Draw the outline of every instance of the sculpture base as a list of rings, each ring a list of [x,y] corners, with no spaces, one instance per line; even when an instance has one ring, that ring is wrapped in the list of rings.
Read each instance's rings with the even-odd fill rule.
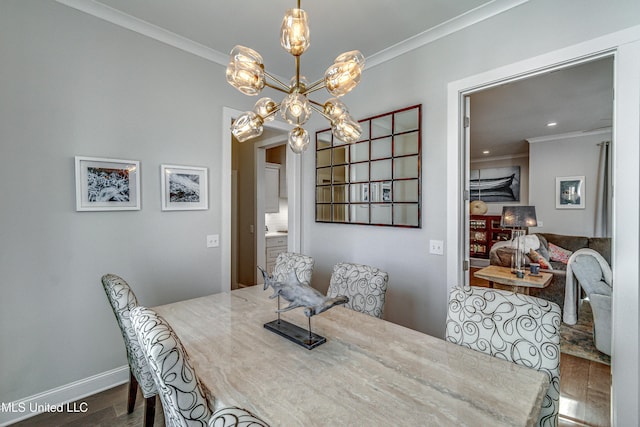
[[[288,339],[293,342],[310,350],[326,342],[326,338],[311,332],[308,330],[300,327],[284,320],[275,320],[264,324],[265,328]]]

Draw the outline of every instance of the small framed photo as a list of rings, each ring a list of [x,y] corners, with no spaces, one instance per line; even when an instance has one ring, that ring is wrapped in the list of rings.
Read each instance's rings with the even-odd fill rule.
[[[76,203],[76,211],[83,211],[140,210],[140,161],[90,157],[75,156]]]
[[[585,176],[569,176],[567,177],[556,177],[556,209],[585,209]]]
[[[208,181],[207,168],[186,166],[168,165],[161,165],[162,211],[183,210],[208,210],[208,189],[207,185]]]

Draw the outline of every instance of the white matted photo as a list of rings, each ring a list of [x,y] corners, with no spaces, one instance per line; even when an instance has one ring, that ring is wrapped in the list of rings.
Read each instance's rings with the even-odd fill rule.
[[[566,177],[556,177],[556,209],[585,209],[585,176],[568,176]]]
[[[91,157],[75,156],[76,203],[76,211],[83,211],[135,210],[140,210],[140,161]]]
[[[181,210],[208,210],[208,179],[207,168],[186,166],[170,165],[161,165],[162,211]]]

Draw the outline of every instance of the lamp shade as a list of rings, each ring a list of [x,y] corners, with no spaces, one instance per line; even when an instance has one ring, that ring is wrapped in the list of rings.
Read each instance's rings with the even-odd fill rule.
[[[255,51],[247,47],[237,45],[232,50],[230,56],[230,61],[226,70],[226,76],[227,82],[240,91],[245,94],[251,96],[257,95],[263,88],[265,84],[264,69],[262,57]]]
[[[299,154],[306,150],[308,146],[310,141],[309,136],[306,130],[300,127],[296,127],[290,131],[288,139],[288,144],[294,153]]]
[[[295,56],[301,56],[310,45],[310,33],[307,15],[303,9],[290,9],[286,12],[281,29],[281,45],[286,51]]]
[[[512,228],[518,228],[533,227],[537,226],[537,221],[535,209],[535,206],[504,206],[503,209],[501,219],[501,227]]]
[[[325,75],[325,84],[328,91],[335,97],[341,97],[357,86],[361,78],[361,73],[364,67],[365,59],[363,55],[358,51],[350,51],[342,54],[337,57],[333,65],[326,70]]]
[[[296,92],[294,92],[286,96],[280,107],[282,117],[290,124],[295,126],[305,124],[308,120],[311,113],[311,109],[309,105],[308,99],[304,96]]]
[[[272,99],[267,97],[263,97],[257,101],[254,107],[254,112],[260,116],[263,120],[265,122],[274,120],[274,113],[278,106]]]
[[[361,126],[351,116],[347,114],[343,114],[340,119],[332,123],[332,132],[335,137],[342,141],[346,143],[351,143],[356,142],[361,135],[362,131]]]
[[[253,111],[249,111],[239,116],[233,123],[231,127],[232,134],[239,142],[243,142],[249,139],[259,136],[263,133],[263,121],[261,117]]]

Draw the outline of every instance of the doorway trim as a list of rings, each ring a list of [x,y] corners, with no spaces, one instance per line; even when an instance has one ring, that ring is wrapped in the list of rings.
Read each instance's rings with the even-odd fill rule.
[[[640,160],[639,140],[640,136],[640,78],[640,26],[636,26],[571,46],[449,83],[447,90],[447,179],[447,240],[446,282],[449,289],[464,282],[463,264],[466,254],[463,225],[468,202],[463,200],[465,184],[463,178],[466,165],[464,139],[464,96],[506,81],[520,79],[606,55],[614,55],[614,88],[615,92],[613,129],[614,207],[612,262],[614,273],[612,344],[612,382],[611,405],[612,425],[634,425],[638,419],[639,378],[638,351],[639,302],[640,252],[637,239],[640,234],[640,198],[638,191]]]
[[[223,107],[222,127],[221,192],[221,215],[220,246],[221,250],[220,259],[220,284],[222,292],[227,292],[231,290],[231,232],[232,172],[231,158],[232,154],[232,136],[230,127],[232,120],[244,112],[228,107]],[[301,224],[299,212],[301,211],[301,194],[299,190],[302,177],[301,159],[299,155],[290,155],[287,149],[287,184],[292,186],[288,191],[289,203],[289,242],[290,248],[301,248]],[[266,127],[289,131],[291,127],[282,122],[273,121],[265,124]],[[257,144],[256,151],[260,146],[263,157],[265,144]],[[273,142],[270,138],[266,145]],[[264,228],[264,218],[261,226]],[[256,167],[255,163],[251,167]]]

